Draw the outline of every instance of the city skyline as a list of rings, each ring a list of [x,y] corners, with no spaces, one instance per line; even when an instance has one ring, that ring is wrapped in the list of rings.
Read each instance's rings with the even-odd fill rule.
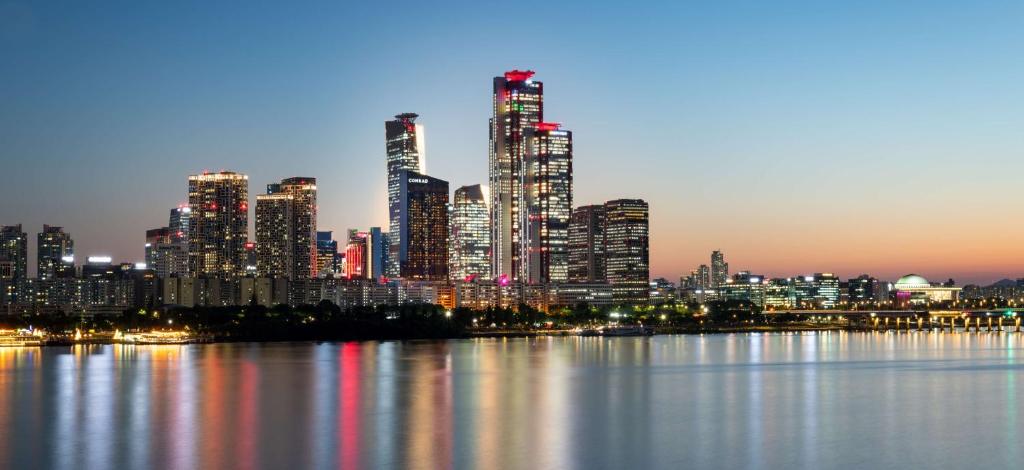
[[[571,53],[578,48],[484,55],[485,46],[473,46],[449,59],[430,54],[404,64],[381,58],[361,65],[362,77],[331,52],[358,59],[361,53],[307,33],[288,46],[317,46],[269,79],[257,77],[275,56],[256,55],[233,71],[194,72],[177,84],[157,75],[161,70],[127,42],[153,43],[156,61],[176,57],[190,70],[239,50],[231,43],[201,55],[190,48],[222,23],[201,13],[197,29],[157,39],[142,31],[158,12],[133,10],[83,23],[57,35],[62,20],[44,7],[27,7],[29,28],[14,28],[0,46],[24,72],[4,78],[0,153],[16,159],[15,177],[1,188],[0,224],[21,224],[31,240],[44,224],[64,227],[74,237],[77,256],[107,254],[120,261],[142,261],[145,230],[165,225],[166,209],[186,201],[184,175],[229,168],[250,176],[249,207],[255,207],[255,188],[298,174],[319,179],[320,228],[342,234],[347,228],[388,227],[381,121],[407,111],[417,112],[428,131],[429,174],[450,182],[450,189],[487,182],[486,120],[490,115],[491,77],[510,69],[535,69],[544,82],[550,115],[574,131],[574,208],[617,198],[642,198],[650,203],[651,276],[676,280],[707,260],[708,251],[722,249],[733,268],[776,277],[830,271],[845,279],[865,273],[890,281],[913,271],[931,279],[954,278],[961,284],[1019,277],[1024,254],[1014,241],[1021,226],[1012,197],[997,194],[1021,168],[1018,130],[1022,97],[1014,84],[1021,76],[1005,46],[1020,36],[1007,25],[1019,6],[993,4],[964,16],[953,4],[893,7],[884,19],[852,6],[828,6],[788,34],[786,21],[756,25],[750,33],[765,40],[763,45],[721,39],[723,34],[748,21],[741,14],[765,13],[758,6],[708,7],[685,13],[668,7],[664,20],[651,20],[650,36],[608,39],[575,28],[563,36],[608,47],[621,64],[610,65],[589,49],[577,59]],[[472,27],[480,12],[458,13],[454,34],[427,37],[427,49],[454,51],[483,33]],[[49,63],[32,57],[47,50],[65,58],[74,51],[95,62],[68,61],[49,79],[39,80]],[[251,12],[233,33],[254,36],[272,12]],[[837,27],[878,30],[875,40],[842,33],[821,35]],[[686,38],[713,45],[714,60],[683,44]],[[588,24],[606,24],[621,10],[594,11]],[[387,74],[416,75],[423,86],[407,87]],[[382,22],[375,7],[360,5],[354,15]],[[955,69],[931,60],[940,52],[963,62]],[[105,87],[120,60],[128,78]],[[866,66],[858,84],[843,78],[847,71]],[[525,40],[529,46],[560,37],[543,34]],[[942,19],[957,17],[959,29],[945,31]],[[553,11],[551,22],[570,14],[568,4]],[[808,71],[799,57],[812,58],[820,70]],[[399,25],[411,22],[415,11],[398,15]],[[693,70],[667,64],[666,59],[692,64]],[[325,72],[320,79],[302,78],[313,69]],[[170,13],[164,26],[186,19]],[[830,48],[813,44],[807,37],[820,37]],[[36,243],[30,243],[28,259],[36,259]],[[681,30],[670,29],[671,19],[681,19]],[[474,59],[451,68],[460,56]],[[362,26],[346,34],[369,34]],[[224,94],[231,79],[238,90]]]

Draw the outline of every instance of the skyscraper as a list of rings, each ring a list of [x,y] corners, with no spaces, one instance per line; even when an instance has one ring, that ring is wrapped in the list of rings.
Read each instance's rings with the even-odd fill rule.
[[[522,160],[519,210],[520,216],[520,246],[518,279],[523,282],[532,284],[567,281],[568,277],[569,224],[572,208],[572,132],[560,129],[556,123],[539,123],[525,131],[526,150]]]
[[[448,279],[448,213],[447,208],[449,191],[447,182],[436,178],[406,170],[401,172],[400,181],[400,213],[399,236],[400,242],[399,257],[400,277],[412,280],[440,281]]]
[[[282,180],[280,183],[267,185],[267,194],[286,194],[292,196],[290,214],[290,232],[287,237],[292,251],[288,278],[293,279],[315,278],[317,274],[316,249],[317,205],[317,188],[315,178],[307,177],[295,177]]]
[[[186,204],[170,210],[169,223],[169,227],[173,241],[184,241],[187,245],[191,214],[191,208]]]
[[[389,265],[385,271],[388,277],[398,277],[400,269],[398,263],[398,252],[402,243],[399,229],[401,204],[399,199],[401,171],[423,172],[423,158],[425,150],[423,142],[424,136],[423,125],[414,123],[418,115],[413,113],[403,113],[395,116],[395,120],[385,122],[387,162],[390,253],[388,257]]]
[[[245,260],[245,244],[248,238],[248,176],[228,171],[189,176],[189,202],[190,214],[188,227],[189,253],[189,273],[194,276],[231,277],[244,274]]]
[[[569,234],[569,262],[568,281],[573,282],[606,282],[604,244],[605,216],[605,205],[590,205],[579,207],[574,210],[570,221]]]
[[[526,131],[543,121],[543,83],[532,80],[533,71],[513,70],[493,79],[492,116],[489,123],[489,178],[491,221],[491,248],[492,277],[515,277],[519,271],[518,259],[520,254],[520,213],[519,209],[521,186],[520,174],[526,149]]]
[[[169,227],[146,230],[145,259],[148,268],[153,270],[158,278],[165,278],[176,275],[184,275],[187,271],[187,237],[179,236],[177,231],[173,230]]]
[[[74,243],[69,234],[64,231],[62,227],[44,225],[42,232],[38,233],[37,240],[37,277],[41,280],[49,280],[60,277],[74,277]]]
[[[345,252],[345,278],[351,280],[366,279],[367,275],[366,267],[367,249],[367,234],[364,232],[350,232],[349,239]]]
[[[11,272],[11,279],[15,280],[26,279],[28,275],[27,268],[27,250],[28,244],[27,235],[22,229],[22,224],[0,227],[0,261],[10,262],[12,267]]]
[[[384,231],[379,227],[370,227],[367,233],[367,247],[366,274],[368,279],[378,280],[385,275],[388,258],[388,251],[390,250],[389,241]]]
[[[606,219],[605,244],[607,281],[612,285],[614,302],[625,304],[644,304],[648,301],[649,291],[649,262],[648,205],[645,201],[637,199],[619,199],[605,203]]]
[[[454,279],[468,279],[472,278],[491,279],[489,214],[484,192],[480,184],[460,187],[455,191],[451,211],[449,240],[450,250],[450,276]]]
[[[318,277],[324,277],[329,278],[339,274],[338,257],[338,243],[333,238],[331,231],[317,231],[317,269]]]
[[[712,287],[718,287],[725,284],[729,277],[729,268],[728,263],[725,262],[723,252],[716,250],[711,253],[711,279]]]
[[[296,251],[296,244],[293,237],[295,232],[294,224],[295,220],[293,211],[295,206],[295,197],[291,194],[280,192],[257,195],[255,215],[256,253],[256,272],[258,277],[295,279],[295,265],[294,258]]]

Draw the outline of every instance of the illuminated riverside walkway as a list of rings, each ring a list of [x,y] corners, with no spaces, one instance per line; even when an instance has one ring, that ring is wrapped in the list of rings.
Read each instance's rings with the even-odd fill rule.
[[[933,330],[955,332],[958,328],[965,331],[1010,332],[1022,332],[1022,317],[1024,317],[1024,308],[1002,308],[998,309],[932,310],[817,310],[780,310],[763,312],[769,315],[791,314],[818,317],[831,322],[833,318],[840,321],[845,320],[849,326],[873,330],[908,330],[926,331]]]

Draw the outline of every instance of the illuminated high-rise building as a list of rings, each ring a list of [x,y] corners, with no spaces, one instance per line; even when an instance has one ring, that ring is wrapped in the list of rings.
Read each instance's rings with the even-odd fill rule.
[[[364,232],[350,232],[349,239],[345,252],[345,278],[350,280],[367,279],[366,263],[367,255],[367,234]]]
[[[27,235],[22,229],[22,224],[7,226],[0,227],[0,261],[2,261],[10,263],[10,280],[17,280],[28,278],[27,264],[28,254],[27,256],[28,242]]]
[[[388,277],[398,277],[400,269],[398,262],[398,254],[402,242],[399,227],[401,215],[400,190],[401,180],[401,172],[408,171],[420,173],[424,172],[424,130],[422,125],[415,122],[418,115],[413,113],[395,115],[395,119],[385,123],[386,137],[389,225],[389,253],[387,257],[388,265],[384,272]]]
[[[174,276],[184,276],[187,271],[187,245],[184,241],[186,237],[178,237],[178,232],[168,227],[146,230],[145,255],[145,261],[148,269],[153,270],[158,278],[163,278]]]
[[[329,278],[334,277],[340,273],[340,268],[338,265],[338,242],[333,239],[332,231],[317,231],[317,269],[318,277]]]
[[[382,231],[381,227],[371,227],[367,232],[367,249],[366,274],[368,279],[378,280],[385,276],[390,248],[389,241],[387,233]]]
[[[474,279],[491,279],[489,213],[484,193],[481,185],[459,187],[454,194],[450,215],[449,252],[450,262],[450,276],[455,280]]]
[[[602,282],[606,281],[604,245],[605,211],[604,205],[589,205],[576,208],[571,217],[569,231],[569,264],[568,281],[573,282]]]
[[[43,231],[37,234],[37,277],[41,280],[51,280],[57,278],[74,277],[74,243],[70,235],[64,231],[62,227],[43,225]]]
[[[189,257],[189,274],[193,276],[232,277],[245,274],[245,244],[248,240],[248,176],[228,171],[217,172],[189,176],[189,206],[190,210],[188,227]]]
[[[491,222],[491,250],[492,276],[508,279],[519,274],[520,241],[522,237],[520,226],[521,179],[520,175],[523,165],[523,159],[527,151],[526,132],[543,121],[543,83],[531,80],[535,72],[514,70],[493,79],[492,114],[489,124],[489,179]]]
[[[716,250],[711,253],[711,279],[712,287],[718,287],[726,283],[729,278],[729,265],[725,262],[723,252]]]
[[[292,253],[290,257],[291,266],[286,277],[293,279],[304,279],[317,277],[317,258],[316,239],[317,217],[317,188],[315,178],[307,177],[295,177],[284,179],[279,183],[267,185],[267,194],[286,194],[292,197],[291,202],[290,231],[288,238]]]
[[[568,279],[569,253],[569,228],[572,209],[572,191],[573,187],[572,170],[572,132],[560,128],[558,124],[541,122],[525,130],[526,151],[523,156],[520,174],[520,194],[519,210],[520,244],[518,280],[530,284],[564,282]]]
[[[612,284],[613,298],[617,304],[647,304],[649,293],[649,223],[648,205],[645,201],[637,199],[621,199],[606,202],[605,207],[606,216],[605,235],[605,249],[607,282]]]
[[[191,208],[186,204],[170,210],[169,223],[168,227],[171,231],[171,235],[175,241],[184,241],[187,245],[189,231],[189,227],[191,215]]]
[[[436,178],[406,170],[401,172],[400,183],[400,220],[398,237],[400,241],[398,256],[400,278],[412,280],[441,281],[448,279],[448,203],[449,187],[447,182]]]
[[[295,232],[294,226],[295,220],[293,212],[295,205],[295,197],[291,194],[279,192],[257,195],[255,215],[256,252],[256,276],[267,278],[282,278],[293,279],[295,266],[294,259],[296,251],[293,237]]]

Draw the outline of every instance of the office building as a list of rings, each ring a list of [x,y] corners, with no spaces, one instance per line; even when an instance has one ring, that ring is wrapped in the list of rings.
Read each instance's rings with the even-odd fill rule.
[[[561,129],[558,124],[541,122],[525,130],[526,151],[523,156],[520,177],[519,225],[520,229],[519,279],[526,284],[542,284],[554,282],[565,282],[568,278],[569,223],[572,210],[572,132]]]
[[[492,276],[509,278],[517,275],[520,250],[520,215],[521,182],[520,175],[526,150],[526,131],[543,121],[543,82],[531,80],[535,72],[514,70],[493,79],[492,114],[489,124],[489,188],[490,192]]]
[[[367,239],[366,268],[366,273],[367,279],[374,280],[379,280],[385,277],[387,269],[388,253],[390,249],[388,242],[387,233],[383,231],[381,227],[370,227],[366,232]]]
[[[711,257],[710,276],[711,274],[711,287],[717,287],[725,283],[729,276],[729,270],[728,263],[725,262],[724,255],[721,251],[716,250],[712,252]]]
[[[878,300],[879,286],[878,280],[866,274],[862,274],[856,278],[848,280],[847,285],[848,298],[850,302],[857,303],[870,303]]]
[[[367,258],[367,234],[364,232],[354,232],[350,231],[348,244],[346,245],[345,256],[345,269],[344,278],[351,280],[358,280],[367,278],[366,262]]]
[[[573,282],[602,282],[606,281],[604,243],[605,215],[605,205],[589,205],[576,208],[572,214],[569,227],[569,242],[568,281]]]
[[[615,301],[621,304],[647,304],[649,294],[649,211],[647,202],[637,199],[621,199],[606,202],[605,207],[606,220],[605,229],[605,257],[607,282],[612,284]]]
[[[491,278],[489,213],[484,193],[481,185],[462,186],[455,191],[451,207],[449,240],[450,248],[450,274],[452,278],[466,280]]]
[[[193,276],[232,277],[244,274],[245,258],[245,244],[248,240],[248,176],[228,171],[189,176],[189,206],[188,239],[189,273]]]
[[[402,171],[409,171],[420,173],[424,172],[423,164],[425,148],[424,143],[424,130],[422,125],[415,122],[418,115],[413,113],[403,113],[395,116],[395,120],[385,121],[387,162],[389,223],[390,242],[388,259],[389,264],[384,273],[389,277],[399,277],[398,253],[402,242],[399,227],[401,215],[400,190]]]
[[[44,225],[42,232],[38,233],[37,240],[37,278],[44,281],[60,278],[75,277],[74,255],[74,243],[70,235],[64,231],[62,227]]]
[[[168,227],[170,230],[173,241],[184,241],[187,245],[191,215],[191,208],[187,205],[180,205],[179,207],[170,209],[169,222]]]
[[[338,244],[334,239],[331,231],[317,231],[317,269],[318,277],[325,278],[333,278],[340,274],[340,268],[338,264],[339,259]]]
[[[188,262],[186,237],[178,236],[180,232],[169,227],[163,227],[146,231],[145,254],[145,262],[148,268],[154,271],[155,275],[160,278],[164,278],[172,276],[186,276]]]
[[[400,192],[399,257],[400,277],[407,280],[434,281],[442,281],[448,279],[448,182],[407,170],[400,173]]]

